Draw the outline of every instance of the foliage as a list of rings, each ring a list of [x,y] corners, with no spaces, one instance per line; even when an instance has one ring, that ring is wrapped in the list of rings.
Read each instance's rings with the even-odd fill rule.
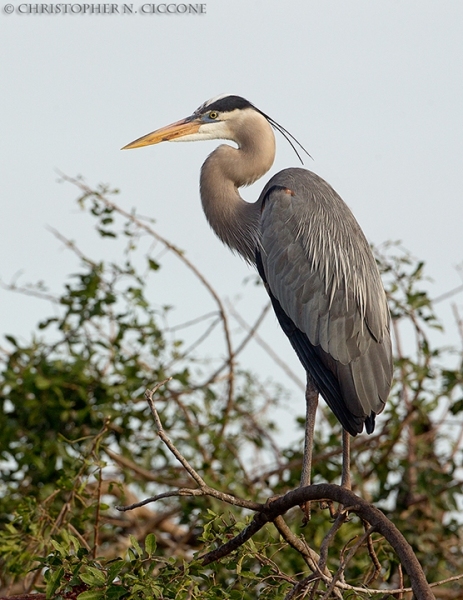
[[[178,451],[211,488],[256,503],[298,487],[303,436],[286,447],[277,442],[273,410],[282,395],[280,386],[261,383],[256,375],[237,368],[237,355],[243,344],[234,341],[222,299],[183,253],[158,234],[151,223],[121,209],[113,200],[109,188],[90,189],[79,180],[79,202],[93,218],[104,243],[113,244],[122,257],[113,263],[90,259],[72,242],[58,236],[80,259],[79,271],[69,278],[61,294],[54,296],[37,287],[26,291],[53,302],[55,315],[40,322],[36,335],[27,343],[7,334],[0,365],[0,589],[4,594],[32,590],[43,591],[48,598],[72,593],[81,600],[148,598],[298,598],[310,585],[321,593],[327,585],[310,581],[310,562],[295,542],[302,539],[319,553],[326,549],[326,568],[334,573],[354,545],[360,546],[344,568],[346,598],[363,598],[362,586],[386,590],[403,586],[400,562],[388,543],[379,535],[364,536],[365,524],[353,516],[334,530],[327,506],[312,507],[312,520],[302,529],[302,512],[294,510],[284,517],[291,533],[268,525],[226,557],[205,566],[200,558],[241,533],[250,523],[250,510],[222,502],[219,496],[167,496],[171,491],[194,487],[191,478],[160,439],[142,392],[156,383],[169,379],[157,392],[155,401],[162,425]],[[463,372],[461,363],[453,368],[448,350],[431,344],[429,331],[440,326],[423,282],[424,267],[398,246],[390,244],[377,253],[391,305],[396,345],[396,382],[388,404],[374,434],[353,440],[353,490],[382,509],[410,542],[430,581],[436,582],[463,574],[463,555],[458,508],[461,503]],[[183,341],[166,323],[170,309],[163,306],[162,287],[155,283],[162,271],[161,248],[174,254],[207,292],[214,309],[193,319],[204,327],[196,340]],[[328,412],[318,432],[314,452],[315,482],[339,480],[341,455],[339,426]],[[221,331],[220,365],[201,354],[201,343],[216,329]],[[136,503],[144,497],[166,494],[155,503],[121,513],[115,506]],[[458,598],[459,582],[445,585],[446,598]]]

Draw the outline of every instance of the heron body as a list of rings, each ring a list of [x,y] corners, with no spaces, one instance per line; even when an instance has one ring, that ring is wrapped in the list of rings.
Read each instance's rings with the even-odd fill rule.
[[[383,409],[391,387],[392,363],[388,307],[376,262],[364,235],[351,211],[329,184],[311,171],[301,168],[284,169],[272,177],[255,203],[244,202],[238,188],[252,184],[271,168],[275,155],[275,139],[272,126],[293,139],[289,133],[248,101],[238,96],[227,95],[212,99],[201,106],[189,117],[145,136],[124,147],[132,148],[168,141],[194,141],[204,139],[225,139],[235,141],[237,148],[222,144],[208,156],[201,170],[200,191],[205,215],[218,237],[247,261],[256,265],[270,297],[278,320],[308,374],[308,379],[323,397],[345,430],[352,435],[362,432],[364,424],[368,434],[374,430],[375,418]]]

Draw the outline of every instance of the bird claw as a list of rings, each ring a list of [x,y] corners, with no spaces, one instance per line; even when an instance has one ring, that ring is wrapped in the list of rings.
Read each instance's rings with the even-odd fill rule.
[[[304,527],[308,524],[311,519],[311,501],[308,501],[300,505],[300,507],[303,513],[302,527]]]

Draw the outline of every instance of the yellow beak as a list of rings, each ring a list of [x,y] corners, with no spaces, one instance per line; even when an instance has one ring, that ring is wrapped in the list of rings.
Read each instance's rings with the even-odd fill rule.
[[[200,127],[201,123],[198,119],[191,120],[191,116],[159,129],[144,136],[130,143],[121,149],[132,149],[155,144],[165,141],[173,140],[192,134],[197,133]]]

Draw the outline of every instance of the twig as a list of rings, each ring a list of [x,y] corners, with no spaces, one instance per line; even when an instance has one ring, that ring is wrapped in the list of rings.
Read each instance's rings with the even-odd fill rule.
[[[167,435],[163,427],[158,413],[155,407],[153,397],[159,388],[167,383],[171,378],[158,383],[152,390],[146,390],[145,397],[149,405],[157,430],[156,432],[159,437],[193,480],[198,485],[199,489],[182,488],[172,491],[160,494],[128,506],[119,506],[115,508],[123,512],[137,508],[164,498],[178,496],[209,496],[214,497],[226,503],[255,511],[261,510],[262,505],[258,503],[252,502],[221,492],[210,487],[206,483],[196,471],[176,448]]]
[[[194,496],[202,496],[209,495],[206,490],[202,489],[179,488],[179,489],[174,490],[166,492],[150,497],[138,502],[129,505],[123,506],[115,506],[116,509],[121,512],[125,512],[133,510],[144,506],[150,503],[155,502],[159,500],[171,497]]]
[[[283,539],[297,551],[301,554],[307,564],[316,576],[327,582],[331,580],[332,575],[327,567],[321,567],[319,555],[302,540],[297,537],[290,529],[284,520],[282,516],[278,516],[273,522]],[[337,591],[334,593],[342,600],[341,594]],[[303,582],[299,582],[295,587],[302,586]],[[304,586],[307,582],[307,577],[304,581]],[[288,595],[287,598],[292,597]]]
[[[91,553],[91,548],[86,540],[83,536],[72,524],[73,523],[68,523],[68,525],[67,525],[69,529],[72,533],[80,542],[83,547],[85,547],[88,552]]]
[[[188,488],[181,488],[156,495],[136,503],[126,506],[118,506],[114,507],[120,512],[124,512],[138,508],[165,498],[172,497],[199,496],[208,496],[213,497],[226,503],[235,506],[248,509],[254,511],[259,511],[263,505],[242,499],[232,495],[220,492],[206,485],[196,489]]]
[[[275,518],[273,522],[276,528],[284,540],[298,552],[299,552],[304,559],[306,563],[312,571],[312,572],[317,573],[322,577],[322,573],[319,567],[319,558],[318,554],[292,532],[281,515]],[[328,570],[327,576],[331,576]]]
[[[47,229],[60,241],[68,248],[73,252],[84,262],[94,267],[96,266],[96,263],[90,259],[77,247],[75,243],[64,236],[57,230],[51,226],[47,226]]]
[[[257,333],[257,329],[259,328],[263,321],[271,306],[271,302],[267,302],[253,325],[249,326],[234,308],[230,302],[227,302],[227,307],[229,312],[247,332],[247,334],[240,344],[238,346],[235,351],[235,357],[241,352],[251,339],[254,339],[256,341],[261,340]]]
[[[344,524],[348,517],[348,512],[345,510],[339,512],[333,524],[325,536],[320,547],[320,558],[319,565],[320,569],[324,570],[326,568],[328,552],[329,545],[343,524]]]
[[[304,598],[307,590],[311,582],[315,582],[315,586],[319,581],[319,575],[312,574],[302,580],[295,585],[291,591],[285,596],[284,600],[291,600],[301,593],[304,593]],[[317,588],[313,588],[314,590]]]
[[[98,479],[97,490],[95,518],[93,530],[94,532],[94,538],[92,554],[93,559],[95,559],[97,555],[97,551],[99,544],[99,536],[100,514],[101,499],[102,483],[102,469],[100,464],[98,475]]]
[[[374,530],[371,526],[360,538],[356,543],[351,549],[345,559],[343,558],[341,559],[339,567],[337,571],[333,577],[328,587],[326,592],[323,596],[321,600],[328,600],[335,587],[337,582],[344,572],[345,568],[356,552]]]
[[[374,568],[373,572],[366,580],[366,584],[369,585],[375,581],[379,574],[381,570],[381,565],[375,551],[371,535],[367,536],[367,544],[368,552]],[[368,523],[363,520],[363,524],[365,531],[368,529]]]
[[[431,302],[434,304],[436,304],[463,291],[463,284],[462,284],[432,299]]]
[[[191,320],[172,326],[165,327],[169,332],[173,332],[184,329],[188,328],[209,319],[213,317],[217,317],[217,311],[213,311]]]
[[[211,322],[204,332],[186,348],[182,352],[178,357],[176,357],[165,365],[165,370],[169,370],[177,363],[187,357],[191,356],[194,350],[204,342],[204,340],[208,338],[212,332],[221,321],[222,319],[218,318]]]
[[[15,292],[20,294],[34,297],[52,302],[54,304],[59,304],[59,298],[45,292],[32,288],[34,287],[19,286],[15,283],[7,284],[0,280],[0,287],[6,291]]]
[[[400,562],[398,566],[399,578],[399,586],[402,587],[403,587],[404,583],[402,567],[401,568]],[[398,600],[402,600],[403,598],[403,592],[400,592],[398,595]]]
[[[199,474],[193,469],[172,443],[164,430],[157,411],[155,407],[153,397],[157,390],[171,380],[171,378],[169,378],[156,385],[152,390],[146,390],[145,397],[147,401],[156,425],[157,430],[156,432],[158,436],[164,443],[194,481],[202,488],[207,488],[206,484]]]

